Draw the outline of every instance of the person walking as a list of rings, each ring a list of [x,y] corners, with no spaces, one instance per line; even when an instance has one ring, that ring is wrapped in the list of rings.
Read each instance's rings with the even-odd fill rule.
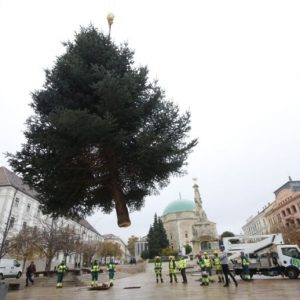
[[[64,274],[67,270],[67,267],[64,260],[58,265],[57,270],[57,282],[56,287],[58,288],[62,288],[63,284],[62,285],[63,281]]]
[[[98,284],[98,275],[100,271],[100,268],[98,263],[97,260],[95,260],[92,265],[91,268],[91,278],[92,276],[91,283],[91,287],[96,287]]]
[[[221,261],[219,257],[218,256],[218,251],[214,251],[213,264],[215,268],[216,275],[218,276],[218,281],[219,283],[223,282],[224,284],[224,278],[222,268]]]
[[[114,262],[111,258],[109,265],[108,263],[107,268],[109,275],[109,283],[111,287],[113,286],[113,282],[115,273],[116,271],[116,267]]]
[[[175,281],[177,284],[176,268],[176,263],[174,257],[175,256],[170,256],[169,259],[169,269],[170,283],[173,283],[173,276]]]
[[[29,282],[29,280],[32,284],[33,286],[34,282],[33,277],[36,271],[36,267],[33,261],[31,261],[30,265],[27,267],[26,272],[26,287],[28,286]]]
[[[154,269],[156,277],[156,282],[159,283],[159,276],[160,278],[161,283],[163,283],[162,272],[162,263],[159,256],[156,256],[155,259],[154,265]]]
[[[187,284],[186,270],[187,264],[186,259],[182,256],[181,256],[179,261],[178,264],[178,268],[180,271],[182,276],[183,282],[181,283],[186,284]]]
[[[238,286],[238,284],[231,272],[230,272],[228,264],[228,259],[226,251],[225,253],[225,248],[222,244],[220,247],[221,254],[220,252],[219,257],[221,262],[222,268],[225,278],[225,283],[224,287],[228,287],[229,285],[229,280],[228,275],[231,277],[235,284],[235,286]]]
[[[250,263],[248,258],[245,254],[244,252],[239,253],[241,254],[241,263],[243,271],[244,279],[245,281],[249,281],[251,280],[249,266]]]

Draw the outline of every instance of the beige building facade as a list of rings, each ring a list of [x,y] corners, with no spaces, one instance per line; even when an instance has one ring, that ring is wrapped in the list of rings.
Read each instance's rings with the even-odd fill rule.
[[[216,223],[209,221],[202,205],[202,200],[199,192],[199,188],[196,182],[193,186],[194,192],[194,201],[183,199],[179,199],[172,202],[166,207],[161,218],[170,243],[170,247],[179,252],[185,254],[184,246],[189,244],[192,248],[192,253],[195,255],[202,251],[211,251],[218,248],[218,237],[216,227]]]
[[[249,218],[246,223],[242,228],[245,234],[250,235],[268,234],[275,232],[282,232],[286,236],[293,232],[297,234],[298,231],[300,236],[300,181],[293,181],[290,177],[288,181],[274,192],[275,196],[275,200],[271,203],[270,203],[260,212],[254,217]]]
[[[299,228],[300,231],[300,181],[294,181],[290,180],[274,192],[276,197],[272,208],[266,215],[271,227],[280,227],[292,229]]]
[[[121,259],[127,261],[130,256],[129,253],[127,246],[123,240],[119,237],[113,234],[105,234],[101,236],[103,236],[104,240],[105,241],[117,244],[119,245],[122,252],[122,254]]]

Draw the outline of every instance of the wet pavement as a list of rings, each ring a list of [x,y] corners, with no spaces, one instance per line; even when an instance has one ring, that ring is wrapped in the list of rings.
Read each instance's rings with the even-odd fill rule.
[[[73,300],[77,299],[94,300],[102,299],[113,300],[126,300],[161,299],[167,300],[188,299],[203,299],[207,300],[214,299],[220,299],[225,300],[229,299],[244,300],[249,299],[253,300],[257,299],[264,300],[293,300],[300,299],[300,279],[296,280],[292,280],[281,278],[276,278],[256,277],[254,281],[248,282],[238,280],[239,285],[236,287],[232,284],[227,288],[219,283],[214,283],[207,287],[201,287],[197,276],[188,275],[188,285],[181,284],[181,275],[178,274],[179,283],[175,284],[170,284],[168,275],[163,272],[164,283],[156,283],[152,264],[147,266],[147,271],[121,279],[115,280],[115,284],[112,288],[102,291],[89,291],[88,286],[78,287],[65,287],[61,289],[57,289],[54,287],[41,287],[33,286],[17,291],[10,291],[7,296],[6,300],[59,300]],[[134,288],[125,289],[129,287],[136,287]],[[164,269],[166,272],[166,265]]]

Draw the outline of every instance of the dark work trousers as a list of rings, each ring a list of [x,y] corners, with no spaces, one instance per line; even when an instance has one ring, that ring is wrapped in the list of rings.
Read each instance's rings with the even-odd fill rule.
[[[222,268],[225,278],[225,286],[228,286],[229,285],[229,281],[228,274],[231,277],[237,287],[237,282],[231,272],[230,272],[228,264],[222,264]]]
[[[34,281],[32,278],[33,273],[32,275],[32,273],[27,273],[26,276],[26,286],[28,286],[29,280],[33,285]]]
[[[187,269],[183,268],[181,270],[182,280],[183,278],[183,283],[187,283],[186,270]]]

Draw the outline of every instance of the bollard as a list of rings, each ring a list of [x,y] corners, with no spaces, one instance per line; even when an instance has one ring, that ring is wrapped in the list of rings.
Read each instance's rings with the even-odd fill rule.
[[[8,285],[4,282],[1,282],[0,285],[0,300],[5,300],[6,298],[7,293],[8,289]]]

